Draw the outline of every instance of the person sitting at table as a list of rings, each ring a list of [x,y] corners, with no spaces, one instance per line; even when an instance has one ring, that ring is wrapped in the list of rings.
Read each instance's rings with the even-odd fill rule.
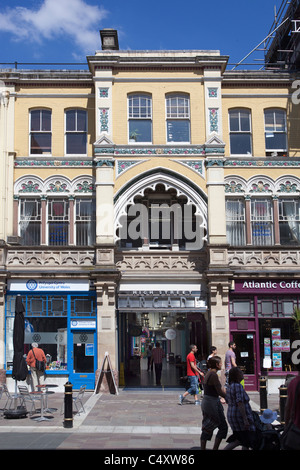
[[[27,356],[26,361],[29,366],[31,371],[32,383],[33,391],[35,391],[37,385],[41,385],[44,384],[45,380],[45,368],[44,366],[44,370],[37,370],[36,365],[36,360],[44,362],[44,363],[46,367],[46,357],[44,352],[43,349],[39,348],[39,345],[36,343],[32,343],[31,348],[32,348],[29,352]]]

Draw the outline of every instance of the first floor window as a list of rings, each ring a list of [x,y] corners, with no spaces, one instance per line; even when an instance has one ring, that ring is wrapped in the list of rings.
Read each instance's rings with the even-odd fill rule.
[[[67,245],[69,241],[69,203],[68,199],[58,199],[49,199],[48,204],[48,241],[49,245]]]
[[[40,200],[27,198],[26,200],[25,198],[20,200],[20,231],[21,243],[24,245],[39,245],[41,240],[41,204]]]
[[[78,109],[66,111],[66,124],[65,122],[66,130],[66,154],[87,154],[87,112],[84,110]]]
[[[251,218],[252,240],[252,245],[269,245],[273,244],[273,220],[272,199],[266,199],[252,198],[251,201]]]
[[[265,141],[266,155],[269,156],[274,153],[280,156],[286,155],[287,149],[287,139],[286,118],[286,114],[284,110],[269,109],[271,110],[265,110],[264,116],[265,118]]]
[[[151,96],[145,95],[130,95],[128,99],[128,106],[129,128],[129,141],[134,143],[143,142],[152,142],[152,101]]]
[[[294,245],[300,243],[300,208],[299,199],[279,199],[278,203],[279,211],[279,219],[280,241],[281,245]]]
[[[95,199],[82,198],[78,198],[75,202],[76,206],[76,245],[82,246],[87,245],[93,245],[95,241],[95,234],[96,212]]]
[[[245,245],[245,203],[243,199],[226,199],[226,221],[228,242],[230,245],[234,245],[239,246]]]

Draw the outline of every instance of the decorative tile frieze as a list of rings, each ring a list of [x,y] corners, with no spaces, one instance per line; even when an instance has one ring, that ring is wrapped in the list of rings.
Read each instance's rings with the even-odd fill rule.
[[[236,160],[230,159],[232,160],[226,160],[224,164],[227,167],[300,167],[300,160],[292,160],[294,159],[276,161],[264,160]]]
[[[218,88],[214,87],[209,87],[208,90],[208,97],[211,98],[218,98]]]
[[[201,160],[188,160],[184,161],[176,160],[171,160],[173,161],[181,164],[188,167],[194,171],[198,174],[202,176],[204,176],[204,162]]]
[[[209,108],[209,117],[210,131],[211,133],[214,132],[218,133],[219,131],[219,112],[218,108]]]
[[[103,132],[109,132],[108,121],[109,123],[109,109],[107,108],[101,108],[99,109],[100,113],[100,117],[99,115],[100,123],[100,133]]]
[[[23,160],[18,160],[14,162],[14,166],[17,167],[32,167],[30,168],[39,167],[60,167],[58,166],[65,167],[90,167],[94,166],[92,160],[56,160],[43,160],[45,159],[40,160],[22,159]]]
[[[117,162],[116,169],[116,175],[117,177],[122,173],[131,167],[143,162],[148,161],[146,160],[128,160],[122,161],[124,160],[120,160]]]
[[[103,88],[99,88],[99,97],[102,98],[108,98],[109,88],[104,87],[106,88],[101,87]]]

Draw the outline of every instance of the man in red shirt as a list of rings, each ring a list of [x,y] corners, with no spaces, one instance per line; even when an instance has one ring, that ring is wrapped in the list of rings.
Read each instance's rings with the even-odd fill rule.
[[[41,371],[37,370],[36,365],[36,359],[39,361],[43,361],[46,365],[46,359],[44,351],[40,348],[39,348],[37,343],[32,343],[32,348],[29,352],[27,356],[26,361],[31,370],[32,383],[33,391],[36,391],[36,387],[37,385],[41,385],[44,383],[45,377],[45,371]]]
[[[196,406],[200,403],[198,398],[199,390],[199,374],[203,376],[205,375],[197,368],[195,354],[198,350],[196,345],[190,345],[190,352],[187,356],[186,360],[187,362],[187,374],[190,385],[188,389],[184,394],[179,396],[179,404],[182,405],[184,398],[190,394],[194,396]]]

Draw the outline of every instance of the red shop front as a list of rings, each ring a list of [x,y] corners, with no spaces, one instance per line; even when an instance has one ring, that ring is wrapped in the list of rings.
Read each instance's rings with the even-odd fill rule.
[[[295,307],[300,307],[300,280],[288,280],[279,278],[270,280],[252,279],[235,280],[234,288],[231,292],[229,305],[230,325],[230,337],[236,344],[237,365],[242,368],[245,376],[245,388],[249,391],[258,391],[260,375],[267,376],[270,384],[276,384],[275,391],[284,380],[287,374],[297,373],[293,359],[293,342],[300,338],[294,328],[294,322],[292,318]]]

